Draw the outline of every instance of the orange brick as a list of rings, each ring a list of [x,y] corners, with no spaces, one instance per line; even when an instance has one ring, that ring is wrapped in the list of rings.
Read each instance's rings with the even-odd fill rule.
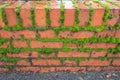
[[[115,66],[120,66],[120,60],[117,60],[117,59],[113,61],[112,65]]]
[[[32,60],[32,64],[34,65],[47,66],[57,66],[61,65],[61,64],[60,60]]]
[[[44,2],[40,2],[35,8],[35,16],[36,26],[41,27],[45,27],[46,25],[46,12],[45,7],[46,3]]]
[[[81,61],[80,64],[80,66],[109,66],[110,62],[110,61],[105,60],[107,61],[97,60],[84,60],[86,61]]]
[[[15,65],[11,62],[4,61],[0,61],[0,65],[2,66],[6,65],[10,66]]]
[[[44,31],[39,31],[40,37],[41,38],[55,38],[56,35],[54,31],[52,30],[48,30]]]
[[[19,68],[14,68],[15,71],[22,72],[20,71],[25,72],[29,72],[30,71],[35,72],[39,72],[40,70],[40,68],[38,67],[17,67]]]
[[[98,27],[102,25],[104,15],[105,9],[96,3],[91,2],[91,4],[94,8],[94,11],[92,19],[92,26],[97,26]],[[99,15],[98,16],[98,14],[99,14]]]
[[[117,44],[111,43],[87,43],[87,45],[86,43],[84,47],[87,48],[114,48],[118,45]]]
[[[90,53],[86,52],[80,52],[76,51],[72,51],[70,52],[60,52],[58,53],[58,57],[89,57]]]
[[[40,72],[44,73],[49,72],[54,72],[55,71],[55,67],[45,68],[47,67],[42,67],[40,71]]]
[[[108,57],[116,57],[114,58],[120,57],[120,53],[114,54],[115,53],[110,53],[109,52]]]
[[[17,65],[22,66],[30,66],[30,62],[23,60],[19,60],[18,62],[17,60]]]
[[[31,41],[30,46],[31,44],[31,48],[62,48],[63,44],[62,42],[45,42],[35,41]],[[54,44],[54,45],[53,46],[53,44]]]
[[[77,45],[73,43],[68,43],[67,46],[69,48],[77,48]]]
[[[21,52],[17,54],[13,54],[7,53],[7,57],[16,58],[37,58],[38,57],[38,53],[36,52]]]
[[[4,30],[0,30],[0,37],[4,38],[8,38],[12,37],[13,33],[9,31]]]
[[[6,68],[0,68],[0,73],[5,72],[6,72],[10,69]]]
[[[101,71],[103,69],[100,67],[87,67],[87,71]]]
[[[22,7],[20,11],[20,16],[22,20],[22,23],[23,27],[28,28],[26,27],[31,27],[32,25],[31,14],[31,10],[32,6],[36,3],[33,1],[29,1],[25,3]]]
[[[113,37],[115,36],[116,31],[114,30],[110,31],[112,30],[105,30],[101,32],[99,32],[97,33],[97,37],[101,37],[104,38],[108,36]]]
[[[0,44],[0,48],[7,48],[9,46],[9,42],[4,42],[1,46]]]
[[[50,15],[51,27],[59,27],[61,24],[60,20],[61,12],[60,7],[60,3],[56,1],[57,2],[52,2],[51,4]]]
[[[90,9],[86,6],[84,6],[86,5],[81,2],[79,2],[78,5],[80,9],[79,18],[79,22],[80,20],[79,25],[80,26],[87,26],[89,21],[89,17],[91,16],[89,16],[90,12]]]
[[[55,53],[51,53],[53,54],[40,54],[40,58],[54,58],[56,56]]]
[[[22,5],[24,3],[22,2],[15,2],[15,3],[5,8],[6,17],[8,22],[8,25],[12,27],[16,26],[17,24],[17,17],[15,12],[15,8],[19,5]]]
[[[69,31],[60,31],[58,36],[60,37],[58,38],[77,38],[75,39],[82,38],[90,38],[94,36],[94,32],[86,31],[73,32]]]
[[[56,67],[56,71],[70,71],[75,72],[81,70],[81,68],[79,67]]]
[[[94,51],[91,53],[91,57],[96,57],[94,58],[99,57],[104,57],[107,53],[107,51]]]
[[[115,36],[116,38],[120,38],[120,29],[116,30]]]
[[[77,66],[77,61],[67,60],[65,60],[63,64],[65,65],[63,66]]]
[[[64,21],[64,25],[67,27],[72,27],[74,25],[75,19],[75,7],[74,9],[73,5],[71,1],[65,1],[64,3],[65,7],[64,16],[65,17]]]
[[[25,41],[13,41],[12,44],[14,48],[27,48],[28,46],[27,42]]]

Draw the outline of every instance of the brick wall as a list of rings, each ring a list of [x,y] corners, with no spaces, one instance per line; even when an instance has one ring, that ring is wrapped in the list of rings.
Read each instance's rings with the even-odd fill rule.
[[[120,70],[120,28],[119,30],[120,24],[120,2],[104,2],[92,1],[84,3],[80,2],[70,1],[65,1],[61,2],[57,1],[48,2],[40,1],[35,1],[23,2],[25,1],[17,2],[12,2],[3,2],[0,6],[0,72],[5,71],[11,70],[22,71],[47,72],[52,71],[89,71],[112,70]]]

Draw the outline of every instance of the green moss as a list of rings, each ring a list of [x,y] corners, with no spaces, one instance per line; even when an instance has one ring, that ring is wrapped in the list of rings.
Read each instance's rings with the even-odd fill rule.
[[[111,0],[107,0],[108,2],[116,6],[120,7],[120,4],[116,2],[114,2]]]
[[[47,29],[50,25],[50,2],[47,2],[46,7],[45,5],[46,13],[46,27]]]
[[[63,2],[61,1],[60,5],[61,11],[61,13],[60,20],[63,25],[64,19],[64,8],[65,6]]]
[[[8,39],[2,38],[0,38],[0,44],[1,46],[4,42],[8,41]]]

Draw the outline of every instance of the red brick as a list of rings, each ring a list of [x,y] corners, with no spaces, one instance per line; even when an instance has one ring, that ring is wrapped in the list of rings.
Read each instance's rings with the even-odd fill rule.
[[[92,19],[92,26],[97,26],[98,27],[102,25],[104,15],[105,9],[96,3],[91,2],[93,3],[90,4],[94,7],[94,11]],[[98,16],[98,14],[99,14],[99,15]]]
[[[4,38],[8,38],[12,37],[13,33],[9,31],[4,30],[0,30],[0,37]]]
[[[55,67],[45,68],[47,67],[42,67],[40,71],[40,72],[44,73],[49,72],[54,72],[55,71]]]
[[[97,37],[101,37],[104,38],[108,36],[113,37],[115,36],[116,31],[115,30],[109,31],[111,30],[105,30],[101,32],[99,32],[97,33]]]
[[[117,44],[111,43],[88,43],[86,44],[85,44],[84,48],[114,48],[118,45]]]
[[[39,31],[40,37],[41,38],[55,38],[56,35],[54,31],[52,30],[48,30],[44,31]]]
[[[87,71],[101,71],[103,69],[100,67],[87,67]]]
[[[0,44],[0,48],[7,48],[9,46],[9,42],[4,42],[1,46]]]
[[[62,42],[45,42],[35,41],[31,41],[30,46],[31,44],[31,48],[62,48],[63,44]],[[54,45],[53,46],[53,44],[54,44]]]
[[[56,67],[56,71],[70,71],[75,72],[81,70],[81,68],[79,67]]]
[[[60,52],[58,53],[58,57],[89,57],[90,53],[86,52],[81,52],[75,51],[71,51],[69,52]]]
[[[77,45],[73,43],[68,43],[67,46],[69,48],[77,48]]]
[[[78,5],[80,9],[79,17],[80,23],[79,21],[79,26],[87,26],[89,21],[89,17],[91,16],[89,16],[90,12],[90,9],[86,6],[84,6],[86,5],[81,2],[79,2]]]
[[[40,68],[38,67],[17,67],[19,68],[15,68],[14,70],[19,72],[23,71],[21,72],[29,72],[30,71],[35,72],[39,72],[40,70]]]
[[[107,53],[107,51],[94,51],[91,53],[91,57],[96,57],[94,58],[99,57],[104,57]]]
[[[3,65],[7,65],[11,66],[14,65],[12,62],[2,61],[0,61],[0,65],[3,66]]]
[[[24,38],[28,38],[27,39],[31,38],[35,38],[36,36],[36,35],[35,31],[25,30],[21,30],[23,31],[18,31],[14,32],[14,36],[12,37],[16,38],[20,38],[22,34],[24,37]]]
[[[120,38],[120,29],[118,30],[116,30],[115,38]]]
[[[103,68],[104,72],[105,70],[112,71],[119,71],[120,69],[120,67],[114,67],[110,66],[109,67],[105,67]]]
[[[60,3],[56,1],[56,2],[51,3],[50,15],[51,27],[59,27],[61,24],[60,20],[61,12],[60,7]]]
[[[30,66],[30,62],[23,60],[19,60],[18,62],[17,60],[17,65],[20,66]]]
[[[104,60],[106,61],[98,60],[84,60],[86,61],[81,61],[80,64],[80,66],[109,66],[110,62],[111,61]]]
[[[0,15],[0,27],[2,27],[2,29],[5,25],[5,24],[2,19],[2,15]]]
[[[120,60],[117,60],[117,59],[113,61],[112,64],[114,66],[120,66]]]
[[[8,52],[7,57],[16,58],[37,58],[38,57],[38,53],[36,52],[21,52],[17,54],[13,54],[9,53]]]
[[[22,7],[20,11],[20,16],[22,20],[22,23],[23,27],[28,28],[26,27],[31,27],[32,25],[31,14],[31,10],[32,6],[36,3],[33,1],[29,1],[25,3]]]
[[[64,14],[65,18],[64,21],[64,25],[67,27],[72,27],[74,25],[75,19],[75,7],[74,9],[73,5],[71,1],[66,1],[64,2],[65,8]]]
[[[63,66],[77,66],[77,61],[67,60],[65,60],[63,64],[65,65]]]
[[[46,12],[45,7],[46,3],[44,1],[43,3],[39,3],[35,8],[35,16],[36,26],[41,27],[45,27],[46,25]]]
[[[16,26],[17,24],[17,17],[15,12],[15,8],[19,5],[23,4],[23,2],[15,2],[15,3],[5,8],[6,17],[8,22],[8,25],[12,27]]]
[[[110,15],[111,13],[114,17],[112,19],[108,19],[106,22],[107,25],[110,26],[114,26],[117,22],[119,18],[119,7],[118,7],[107,2],[104,4],[108,4],[106,5],[110,6]]]
[[[75,39],[82,38],[90,38],[94,36],[94,32],[86,31],[73,32],[69,31],[60,31],[58,36],[60,37],[58,38],[77,38]]]
[[[60,60],[32,60],[32,64],[34,65],[45,66],[57,66],[61,65],[61,64]]]
[[[40,58],[52,58],[56,57],[55,53],[51,53],[53,54],[40,54]]]
[[[25,41],[13,41],[12,44],[14,48],[27,48],[28,46],[27,42]]]
[[[0,73],[5,72],[6,72],[10,69],[6,68],[0,68]]]
[[[110,53],[109,52],[108,57],[116,57],[114,58],[120,57],[120,53],[114,54],[115,53]]]

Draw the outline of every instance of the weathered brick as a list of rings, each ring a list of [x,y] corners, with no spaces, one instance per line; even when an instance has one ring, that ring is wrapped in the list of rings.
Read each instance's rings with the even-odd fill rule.
[[[0,13],[0,27],[2,27],[2,29],[5,25],[4,21],[3,23],[2,15]]]
[[[56,67],[56,71],[70,71],[75,72],[81,70],[81,68],[79,67]]]
[[[84,48],[114,48],[118,45],[117,44],[111,43],[88,43],[86,44],[85,44]]]
[[[15,12],[15,8],[19,5],[22,5],[24,3],[22,2],[15,2],[15,3],[5,8],[6,17],[8,22],[8,25],[12,27],[16,26],[17,24],[17,17]]]
[[[31,10],[32,6],[36,3],[33,1],[29,1],[25,3],[22,7],[20,11],[20,16],[22,20],[22,23],[23,27],[28,28],[26,27],[31,27],[32,25],[31,14]]]
[[[18,63],[15,65],[22,66],[30,66],[30,62],[24,60],[20,60],[16,62]]]
[[[55,53],[50,53],[52,54],[40,54],[40,58],[52,58],[56,57]]]
[[[16,58],[37,58],[38,57],[38,53],[36,52],[21,52],[17,54],[15,54],[7,53],[7,57]]]
[[[31,41],[30,45],[32,49],[33,48],[62,48],[63,44],[62,42],[45,42],[35,41]],[[54,45],[53,46],[53,44],[54,44]]]
[[[1,46],[0,44],[0,48],[7,48],[9,46],[9,42],[4,42]]]
[[[61,64],[60,60],[32,60],[32,64],[34,65],[45,66],[57,66],[61,65]]]
[[[119,18],[119,7],[118,7],[107,2],[103,3],[107,5],[110,7],[110,13],[109,14],[113,15],[113,18],[108,19],[106,22],[107,25],[110,26],[114,26],[117,22]]]
[[[104,57],[107,53],[107,51],[94,51],[91,53],[91,57]]]
[[[105,30],[101,32],[99,32],[97,33],[97,37],[101,37],[104,38],[108,36],[113,37],[115,36],[116,31],[114,30]]]
[[[89,57],[90,53],[86,52],[81,52],[75,51],[71,51],[69,52],[60,52],[58,53],[58,57]]]
[[[120,60],[117,60],[117,59],[113,61],[112,64],[114,66],[120,66]]]
[[[56,1],[51,3],[50,16],[51,25],[49,26],[54,27],[59,27],[61,25],[60,18],[61,14],[60,5],[60,3]]]
[[[92,26],[97,26],[98,27],[102,25],[104,15],[105,9],[98,4],[93,2],[91,2],[91,4],[94,8],[94,11],[92,19]],[[99,14],[99,15],[98,16],[98,14]]]
[[[120,57],[120,53],[114,54],[115,53],[110,53],[109,52],[108,57],[116,57],[114,58]]]
[[[116,31],[115,38],[120,38],[120,29],[119,29],[117,30]]]
[[[77,48],[77,45],[73,43],[68,43],[67,46],[69,48]]]
[[[54,31],[52,30],[48,30],[44,31],[39,31],[40,37],[41,38],[55,38],[56,35]]]
[[[87,71],[101,71],[103,69],[100,67],[87,67]]]
[[[64,14],[65,18],[64,21],[64,25],[67,27],[72,27],[74,25],[75,19],[75,7],[74,9],[73,5],[71,1],[66,1],[64,2],[65,8]]]
[[[110,62],[111,61],[104,60],[106,61],[98,60],[84,60],[86,61],[81,61],[79,66],[109,66]]]
[[[79,17],[79,21],[80,21],[78,25],[81,26],[87,26],[89,21],[90,16],[89,15],[90,13],[90,9],[86,6],[84,6],[86,5],[81,2],[79,2],[78,5],[80,9]]]
[[[35,38],[36,36],[36,35],[35,31],[25,30],[21,30],[23,31],[16,31],[14,32],[14,36],[12,37],[16,38],[20,38],[22,34],[24,37],[24,38],[28,38],[26,39],[31,38]]]
[[[116,67],[110,66],[109,67],[105,67],[101,70],[105,70],[104,71],[106,70],[111,71],[119,71],[120,69],[120,67]]]
[[[77,66],[77,61],[67,60],[65,60],[63,64],[65,65],[63,66]]]
[[[10,69],[6,68],[0,68],[0,73],[5,72],[6,72]]]
[[[14,48],[27,48],[28,46],[27,42],[25,41],[13,41],[12,44]]]
[[[8,38],[12,37],[13,33],[9,31],[4,30],[0,30],[0,37],[4,38]]]
[[[58,38],[78,38],[76,39],[81,38],[90,38],[94,36],[94,32],[86,31],[73,32],[69,31],[60,31],[58,36],[60,37]]]
[[[47,67],[42,67],[40,71],[40,72],[44,73],[49,72],[54,72],[55,71],[55,67],[45,68]]]
[[[40,70],[40,68],[38,67],[17,67],[19,68],[14,68],[15,71],[22,72],[20,71],[25,72],[29,72],[30,71],[35,72],[39,72]]]
[[[40,2],[35,8],[35,16],[36,26],[41,27],[45,27],[46,25],[46,12],[45,7],[46,3],[44,2]]]
[[[0,65],[3,66],[3,65],[7,65],[11,66],[14,65],[12,62],[2,61],[0,61]]]

